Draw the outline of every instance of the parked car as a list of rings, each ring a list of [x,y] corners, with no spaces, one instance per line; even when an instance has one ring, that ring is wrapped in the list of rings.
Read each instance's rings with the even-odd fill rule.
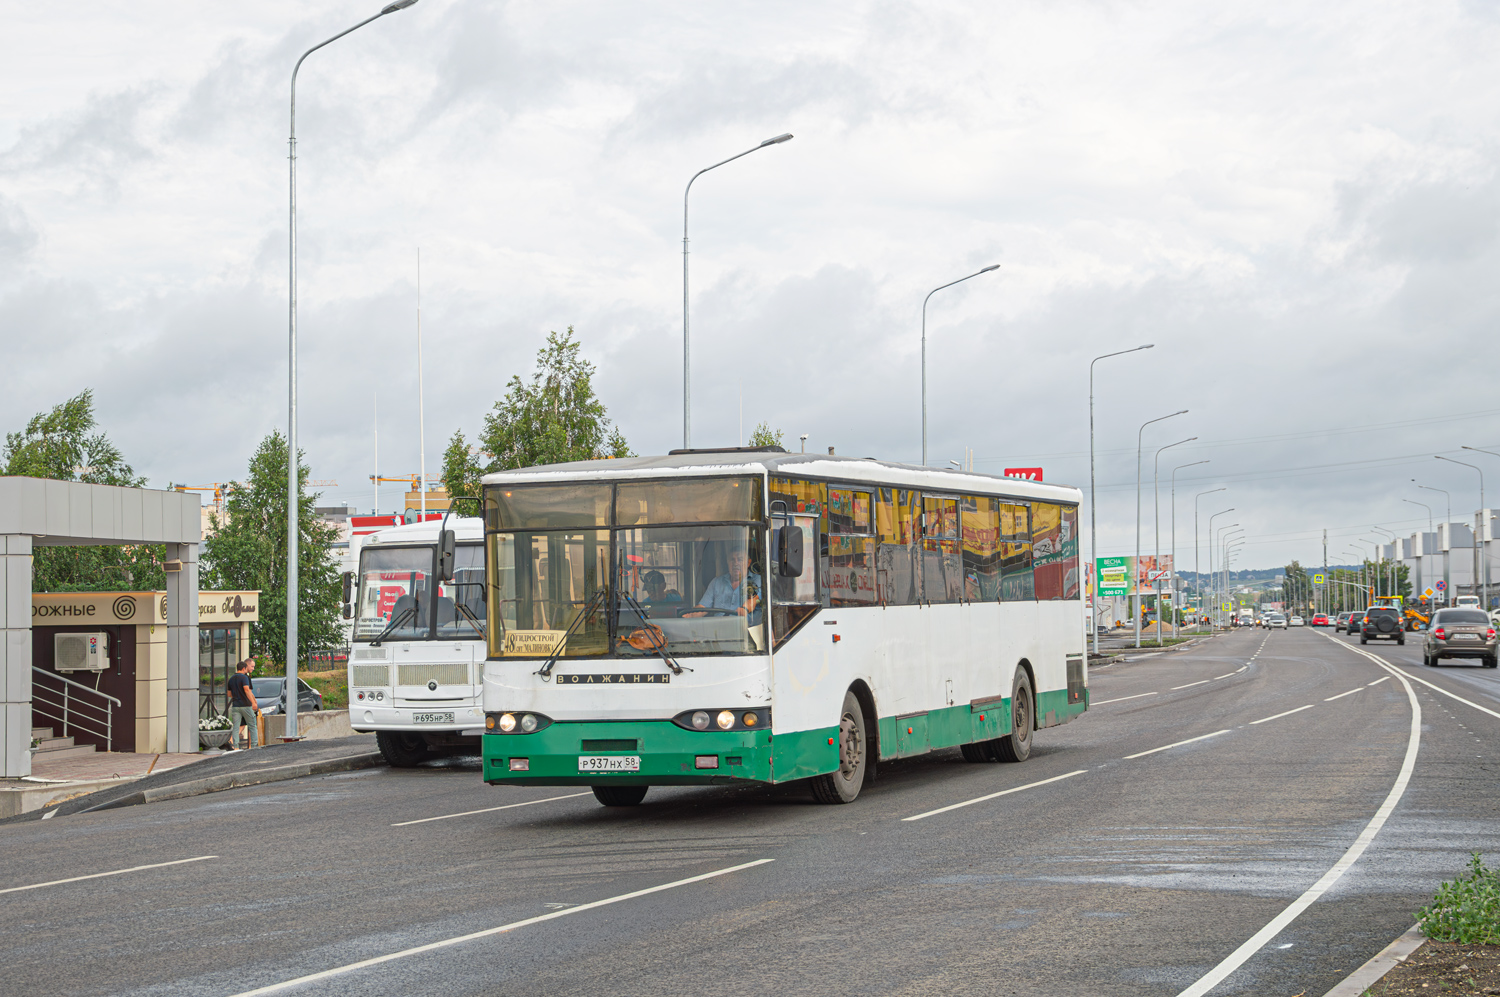
[[[1423,640],[1423,664],[1435,668],[1441,658],[1480,658],[1484,667],[1495,668],[1497,664],[1497,629],[1490,617],[1481,610],[1465,608],[1451,608],[1437,611]]]
[[[277,715],[285,710],[285,689],[286,679],[282,677],[252,678],[252,689],[262,712],[267,715]],[[298,713],[323,709],[322,694],[299,678],[299,698]]]
[[[1323,626],[1324,627],[1331,625],[1331,619],[1325,614],[1316,614],[1312,617],[1311,625],[1315,627]]]
[[[1359,624],[1360,643],[1365,644],[1372,639],[1392,639],[1403,646],[1405,642],[1404,621],[1400,610],[1394,607],[1377,607],[1366,610]]]
[[[1294,627],[1301,627],[1306,625],[1304,620],[1302,617],[1293,615],[1289,621],[1289,626]]]

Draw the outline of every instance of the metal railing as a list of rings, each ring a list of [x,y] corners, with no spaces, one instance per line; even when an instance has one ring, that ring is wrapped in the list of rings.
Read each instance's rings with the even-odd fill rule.
[[[69,726],[90,736],[104,738],[106,751],[112,751],[113,707],[123,707],[122,701],[70,679],[33,665],[34,673],[32,695],[33,719],[39,717],[61,723],[61,736],[70,736]],[[61,684],[58,688],[38,683],[38,677]]]

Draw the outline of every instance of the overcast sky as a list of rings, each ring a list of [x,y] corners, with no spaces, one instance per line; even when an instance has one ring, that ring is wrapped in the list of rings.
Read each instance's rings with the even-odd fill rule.
[[[933,295],[928,312],[931,463],[945,464],[972,448],[979,471],[1040,464],[1048,480],[1088,486],[1088,362],[1097,355],[1151,341],[1156,348],[1096,367],[1100,554],[1134,550],[1136,432],[1143,421],[1186,407],[1190,412],[1146,429],[1144,540],[1153,549],[1151,482],[1154,448],[1198,436],[1161,455],[1163,551],[1168,545],[1170,470],[1203,459],[1177,475],[1178,564],[1191,570],[1194,503],[1247,529],[1242,566],[1321,562],[1325,527],[1332,563],[1376,525],[1405,536],[1445,512],[1444,497],[1410,481],[1450,490],[1455,520],[1474,514],[1478,474],[1432,459],[1435,451],[1482,464],[1500,496],[1500,458],[1459,453],[1460,444],[1500,450],[1496,336],[1500,12],[1493,3],[692,3],[423,0],[310,56],[299,77],[300,441],[327,502],[371,506],[377,393],[381,473],[417,471],[416,262],[421,247],[428,471],[456,428],[472,436],[513,373],[527,375],[547,332],[573,326],[598,370],[598,393],[638,454],[681,445],[682,189],[695,171],[784,131],[797,137],[707,174],[692,190],[694,444],[733,445],[762,420],[819,451],[919,462],[921,301],[930,289],[996,262],[1002,269]],[[103,426],[154,487],[241,478],[257,441],[286,422],[287,80],[299,52],[379,9],[364,2],[6,2],[0,59],[0,429],[19,430],[31,415],[91,386]]]

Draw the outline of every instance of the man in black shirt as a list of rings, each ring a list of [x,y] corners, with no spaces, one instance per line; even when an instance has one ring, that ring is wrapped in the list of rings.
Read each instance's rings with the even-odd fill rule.
[[[239,728],[242,722],[248,727],[248,747],[253,748],[257,746],[257,734],[259,709],[250,680],[250,673],[254,665],[254,658],[247,658],[239,663],[236,674],[230,678],[227,688],[230,699],[229,714],[231,733],[232,750],[239,750]]]

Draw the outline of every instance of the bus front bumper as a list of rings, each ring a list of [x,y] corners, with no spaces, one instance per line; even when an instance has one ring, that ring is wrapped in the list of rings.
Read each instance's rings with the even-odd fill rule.
[[[491,785],[698,785],[747,781],[771,782],[771,731],[688,731],[666,720],[615,722],[555,722],[534,733],[489,733],[481,738],[484,780]]]

